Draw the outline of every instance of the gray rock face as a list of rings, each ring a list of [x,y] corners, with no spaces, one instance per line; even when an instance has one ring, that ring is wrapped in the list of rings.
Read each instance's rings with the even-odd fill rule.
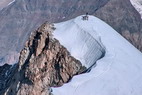
[[[123,36],[129,41],[136,47],[140,50],[142,51],[142,22],[140,14],[139,14],[131,4],[130,0],[110,0],[106,5],[98,10],[97,11],[94,15],[98,17],[103,20],[111,26]]]
[[[31,0],[17,0],[9,6],[3,9],[0,13],[0,41],[1,45],[0,46],[0,62],[1,64],[8,63],[16,63],[17,58],[12,56],[11,54],[10,56],[11,52],[18,56],[18,52],[22,49],[25,42],[29,36],[31,32],[41,25],[42,23],[46,21],[53,22],[57,22],[64,21],[85,13],[88,12],[91,14],[95,12],[97,9],[106,4],[108,0]],[[5,56],[10,55],[7,57]]]
[[[58,40],[57,40],[52,37],[52,32],[55,28],[54,29],[53,24],[46,23],[44,24],[34,32],[32,33],[23,50],[21,51],[20,56],[19,63],[14,65],[15,66],[10,66],[5,64],[4,66],[0,67],[0,95],[50,95],[50,87],[56,86],[60,86],[69,81],[74,75],[79,74],[85,71],[87,69],[86,68],[82,66],[80,62],[70,55],[66,48],[59,44]]]
[[[11,77],[13,77],[14,73],[15,75],[16,65],[13,66],[6,64],[4,66],[0,67],[0,94],[1,92],[1,91],[7,87],[11,81]]]
[[[7,6],[8,6],[9,3],[13,1],[14,0],[1,0],[0,3],[0,10]]]

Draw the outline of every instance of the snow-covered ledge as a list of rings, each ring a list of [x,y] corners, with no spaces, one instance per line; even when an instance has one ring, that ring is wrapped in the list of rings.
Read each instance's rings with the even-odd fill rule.
[[[83,66],[87,67],[88,68],[92,67],[98,59],[100,59],[103,55],[104,57],[105,52],[105,48],[102,44],[101,41],[101,37],[100,39],[99,34],[96,33],[91,26],[91,25],[86,26],[86,23],[91,21],[89,20],[85,20],[87,21],[81,20],[82,16],[77,17],[77,18],[66,22],[55,24],[56,29],[53,34],[55,38],[59,40],[61,44],[67,48],[67,49],[71,54],[73,56],[81,62]],[[90,16],[89,19],[93,17],[91,16]],[[64,27],[67,25],[69,27]],[[93,33],[93,34],[90,33],[94,32]]]

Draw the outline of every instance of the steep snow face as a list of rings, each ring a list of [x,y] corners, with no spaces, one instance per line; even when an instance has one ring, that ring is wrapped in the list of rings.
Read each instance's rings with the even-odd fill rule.
[[[94,44],[96,44],[96,39],[99,44],[99,46],[97,45],[97,49],[100,51],[103,50],[98,48],[100,47],[105,47],[106,53],[104,57],[100,59],[96,62],[96,66],[88,73],[83,74],[75,76],[70,82],[66,84],[61,87],[53,88],[53,94],[56,95],[141,95],[142,91],[142,59],[142,53],[140,52],[133,46],[108,25],[104,22],[97,18],[92,16],[89,16],[89,20],[87,21],[83,21],[81,16],[69,21],[56,24],[55,23],[56,30],[54,34],[55,38],[57,38],[64,46],[68,48],[68,49],[74,57],[78,58],[82,63],[83,61],[81,60],[87,60],[85,59],[81,59],[82,55],[84,55],[85,52],[90,51],[94,52],[92,48],[96,48]],[[87,41],[89,46],[86,48],[81,44],[87,44]],[[89,54],[93,56],[97,55],[95,53],[94,55],[89,52],[87,56],[91,56]],[[92,57],[84,57],[82,58],[88,58],[88,60],[92,60]],[[88,37],[88,33],[90,35],[92,39],[90,43],[90,37]],[[79,50],[82,48],[82,49],[81,53]],[[74,52],[71,51],[74,50]],[[81,39],[79,38],[82,37]]]
[[[136,10],[140,13],[142,19],[142,0],[130,0],[132,5],[134,6]]]
[[[96,32],[92,35],[91,33],[90,35],[91,31],[95,31],[96,30],[92,30],[94,29],[90,27],[84,27],[80,26],[78,22],[79,22],[78,19],[74,19],[76,20],[71,20],[68,22],[63,23],[55,24],[56,29],[53,34],[54,34],[54,37],[58,39],[62,45],[66,47],[67,49],[71,54],[73,56],[77,59],[81,61],[82,64],[88,68],[91,66],[100,58],[105,54],[105,48],[101,43],[100,37],[96,33]],[[88,21],[83,21],[86,22]],[[68,26],[70,27],[65,27]]]

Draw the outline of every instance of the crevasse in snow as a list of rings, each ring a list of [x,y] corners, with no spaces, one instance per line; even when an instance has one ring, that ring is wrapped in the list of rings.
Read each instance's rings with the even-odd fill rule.
[[[89,16],[89,20],[87,21],[83,21],[81,16],[78,17],[69,21],[64,22],[56,24],[55,25],[56,29],[57,28],[54,32],[54,37],[59,40],[61,44],[65,46],[73,56],[82,62],[82,64],[88,67],[95,61],[97,60],[95,68],[91,68],[93,69],[88,73],[83,74],[75,76],[70,82],[66,84],[61,87],[53,88],[53,94],[56,95],[141,95],[142,91],[142,53],[140,52],[133,46],[108,25],[104,22],[97,18],[93,16]],[[95,55],[101,55],[101,53],[105,51],[104,50],[106,51],[104,57],[100,59]],[[93,58],[94,55],[94,60]]]

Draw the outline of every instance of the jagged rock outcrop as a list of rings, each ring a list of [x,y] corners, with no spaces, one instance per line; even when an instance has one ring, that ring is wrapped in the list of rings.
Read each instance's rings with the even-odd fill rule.
[[[50,87],[53,86],[60,86],[69,81],[74,75],[79,74],[85,71],[87,69],[86,68],[82,66],[80,62],[70,55],[66,48],[62,46],[59,42],[59,41],[52,37],[52,33],[54,29],[54,25],[47,22],[46,22],[37,30],[31,34],[31,35],[24,48],[21,52],[20,54],[19,63],[14,65],[15,66],[4,65],[4,66],[0,68],[0,84],[5,86],[0,87],[0,95],[46,95],[50,94]],[[2,73],[6,77],[3,77],[4,79],[1,78],[3,76]]]

